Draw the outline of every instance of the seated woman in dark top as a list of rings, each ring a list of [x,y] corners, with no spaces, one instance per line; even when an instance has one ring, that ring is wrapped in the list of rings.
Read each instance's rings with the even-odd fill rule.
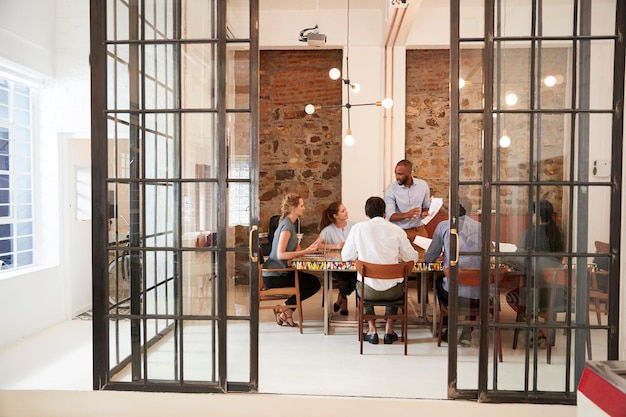
[[[540,200],[539,205],[539,225],[536,224],[535,209],[532,217],[533,227],[524,231],[517,250],[519,252],[532,252],[536,254],[543,252],[564,252],[564,238],[554,219],[554,207],[548,200]],[[538,290],[538,304],[533,311],[545,311],[548,305],[548,289],[543,278],[543,272],[545,268],[562,267],[562,258],[553,256],[539,256],[534,259],[534,268],[535,286]],[[506,297],[508,304],[517,312],[525,311],[526,305],[526,287],[511,290]],[[525,266],[520,266],[522,258],[515,258],[511,257],[510,262],[516,269],[525,270]],[[545,347],[545,335],[541,328],[538,332],[538,342],[541,347]],[[557,294],[557,300],[564,300],[565,294],[563,290],[562,294]],[[535,294],[531,294],[532,301]]]

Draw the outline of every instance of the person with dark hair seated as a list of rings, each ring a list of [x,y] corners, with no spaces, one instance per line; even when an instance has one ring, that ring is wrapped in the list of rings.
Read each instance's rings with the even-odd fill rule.
[[[344,245],[346,239],[354,223],[348,219],[348,212],[345,206],[340,202],[333,202],[324,211],[321,218],[319,226],[319,234],[321,241],[319,248],[326,250],[331,249],[340,250]],[[348,315],[347,302],[347,297],[356,289],[356,277],[357,273],[354,271],[333,271],[332,276],[337,282],[339,291],[337,300],[333,306],[335,312],[340,311],[340,315]]]
[[[432,241],[424,257],[425,262],[435,262],[443,252],[444,260],[444,274],[437,277],[435,283],[439,302],[447,307],[449,300],[449,291],[448,272],[450,264],[450,226],[449,221],[442,221],[437,226],[433,235]],[[467,215],[472,209],[471,200],[462,197],[459,202],[459,217],[458,230],[460,245],[460,251],[467,252],[480,252],[482,243],[481,224]],[[479,304],[479,286],[458,285],[458,305],[467,305],[478,308]],[[458,264],[460,268],[481,268],[481,257],[477,255],[464,255],[459,258]],[[471,345],[471,327],[464,326],[459,340],[459,344],[466,347]],[[443,329],[442,340],[447,341],[447,328]]]
[[[344,261],[352,261],[357,259],[367,262],[379,264],[397,264],[400,258],[403,261],[418,261],[418,255],[409,242],[403,229],[385,219],[385,201],[379,197],[370,197],[365,203],[365,214],[371,219],[354,225],[343,246],[341,254]],[[357,296],[372,300],[396,300],[403,296],[403,276],[396,279],[374,279],[357,275],[358,281],[365,280],[364,294],[361,294],[361,285],[357,285]],[[378,344],[379,340],[376,327],[375,320],[368,320],[368,330],[363,338],[372,344]],[[393,329],[393,319],[386,319],[384,343],[390,344],[399,339]],[[397,313],[398,308],[390,306],[385,309],[386,315],[392,315]],[[374,314],[374,308],[370,306],[364,308],[364,314]]]
[[[516,252],[526,252],[531,251],[535,253],[548,252],[562,252],[564,248],[564,238],[554,219],[554,209],[552,203],[543,199],[539,203],[539,224],[536,224],[536,211],[533,207],[532,227],[524,231]],[[534,281],[538,290],[538,305],[534,310],[545,311],[548,305],[549,292],[543,277],[544,268],[562,268],[562,257],[545,256],[535,258],[534,273]],[[506,296],[506,300],[514,311],[524,311],[526,307],[526,287],[513,289]],[[512,257],[504,261],[516,269],[524,271],[526,266],[520,265],[519,258]],[[539,328],[537,340],[540,347],[545,347],[545,333]],[[557,293],[556,299],[564,303],[565,295],[564,291],[560,289],[561,294]]]

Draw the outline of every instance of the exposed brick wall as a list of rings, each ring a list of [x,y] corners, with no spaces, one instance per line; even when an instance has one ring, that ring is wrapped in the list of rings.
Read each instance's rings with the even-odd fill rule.
[[[406,65],[406,132],[405,157],[414,164],[414,175],[427,181],[431,189],[431,196],[444,198],[447,208],[447,203],[449,179],[449,122],[450,103],[449,92],[449,50],[407,50]]]
[[[259,152],[260,156],[260,225],[266,232],[268,219],[279,212],[281,199],[288,192],[296,191],[303,196],[307,209],[302,220],[302,230],[311,240],[316,234],[320,214],[329,203],[341,199],[341,109],[324,109],[307,116],[302,108],[308,103],[330,105],[341,104],[341,82],[329,80],[328,69],[342,65],[342,50],[303,50],[299,51],[261,51]],[[444,198],[444,208],[448,206],[450,143],[449,50],[408,50],[406,62],[406,158],[414,163],[416,175],[430,183],[431,195]],[[515,115],[508,115],[508,134],[515,136],[510,148],[501,150],[499,171],[502,179],[520,180],[536,169],[529,161],[528,117],[515,119]],[[463,115],[460,130],[460,154],[459,171],[462,179],[482,180],[482,114]],[[544,117],[542,121],[541,174],[543,179],[558,180],[563,178],[564,168],[563,153],[564,117]],[[482,101],[482,50],[465,50],[461,59],[461,66],[468,84],[461,90],[460,101],[461,109],[479,108]],[[508,51],[503,68],[506,76],[521,79],[528,79],[528,75],[519,72],[528,69],[528,51]],[[544,71],[566,74],[567,49],[543,50],[542,63]],[[527,207],[525,197],[503,186],[500,196],[502,213],[518,212],[520,207]],[[542,91],[542,106],[552,108],[566,108],[564,85]],[[541,196],[552,201],[558,211],[563,198],[561,187],[542,187]],[[470,197],[476,208],[480,207],[480,187],[473,187]],[[528,90],[518,87],[521,106],[527,106]]]
[[[303,111],[306,104],[336,105],[342,102],[342,81],[333,81],[328,76],[329,69],[342,66],[342,50],[317,50],[261,51],[260,59],[259,171],[260,227],[266,232],[270,216],[280,213],[280,206],[283,196],[289,192],[297,192],[304,198],[306,210],[301,222],[301,230],[305,234],[304,243],[310,243],[317,235],[317,227],[322,212],[330,203],[341,199],[341,163],[342,149],[341,108],[317,110],[313,115],[308,115]]]
[[[448,205],[450,142],[449,50],[408,50],[406,61],[406,158],[414,162],[414,174],[430,183],[431,195],[444,198],[444,208]],[[501,148],[497,160],[500,180],[523,181],[528,179],[531,172],[537,172],[537,158],[540,163],[541,180],[563,180],[565,171],[563,162],[565,117],[545,115],[534,121],[541,124],[541,146],[531,155],[535,163],[531,163],[530,140],[530,118],[526,115],[507,114],[502,116],[501,123],[512,140],[510,148]],[[459,173],[461,180],[482,180],[482,113],[462,115],[459,130]],[[511,107],[520,109],[529,108],[530,53],[526,48],[504,50],[501,59],[501,78],[516,81],[504,86],[501,92],[502,101],[508,89],[515,90],[520,100],[517,106]],[[482,50],[463,50],[461,58],[461,76],[465,78],[467,83],[460,91],[460,108],[465,109],[480,109],[482,105]],[[502,213],[516,213],[527,207],[527,189],[516,187],[502,187],[498,196]],[[564,48],[551,48],[542,50],[541,63],[543,74],[567,74],[568,51]],[[540,107],[561,109],[569,107],[564,83],[551,88],[541,88]],[[541,187],[541,197],[550,200],[559,213],[563,202],[563,190],[560,186]],[[480,208],[481,190],[477,185],[469,194],[476,208]],[[494,131],[499,139],[498,123],[494,120]],[[538,139],[535,135],[535,148]]]

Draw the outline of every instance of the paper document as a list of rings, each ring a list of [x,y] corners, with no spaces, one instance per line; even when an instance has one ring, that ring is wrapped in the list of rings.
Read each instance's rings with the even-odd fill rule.
[[[517,247],[515,244],[511,243],[500,242],[499,245],[499,251],[502,252],[515,252],[517,251]],[[492,244],[495,248],[495,241],[492,241]]]
[[[429,246],[432,241],[432,239],[417,235],[419,236],[416,236],[413,242],[418,246],[426,250],[428,250]]]
[[[432,197],[428,215],[424,218],[422,219],[422,223],[425,225],[429,223],[435,216],[439,211],[441,208],[443,204],[443,199],[441,198],[433,198]]]

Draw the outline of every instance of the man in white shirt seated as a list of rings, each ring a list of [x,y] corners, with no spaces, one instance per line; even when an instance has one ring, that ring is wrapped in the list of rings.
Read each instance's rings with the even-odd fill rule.
[[[406,234],[403,229],[385,219],[385,201],[379,197],[370,197],[365,203],[365,214],[371,219],[355,224],[347,238],[342,250],[342,259],[352,261],[357,259],[367,262],[381,264],[391,264],[398,263],[399,259],[403,261],[418,261],[418,255],[408,240]],[[357,281],[365,280],[364,294],[361,294],[361,284],[357,285],[357,296],[373,300],[395,300],[401,297],[403,293],[403,277],[396,280],[386,280],[374,279],[357,275]],[[384,344],[390,344],[397,340],[398,336],[393,330],[393,319],[387,319],[385,327]],[[368,320],[368,331],[364,338],[371,344],[378,344],[378,336],[374,320]],[[386,307],[386,314],[397,314],[397,307]],[[373,313],[373,307],[366,307],[364,311],[367,315]]]

